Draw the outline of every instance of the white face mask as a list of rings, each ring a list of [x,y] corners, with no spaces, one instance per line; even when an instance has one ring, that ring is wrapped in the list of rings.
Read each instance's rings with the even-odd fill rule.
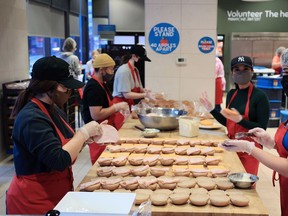
[[[252,71],[245,70],[243,71],[232,72],[232,78],[233,82],[239,85],[243,85],[249,83],[253,75],[251,72]]]

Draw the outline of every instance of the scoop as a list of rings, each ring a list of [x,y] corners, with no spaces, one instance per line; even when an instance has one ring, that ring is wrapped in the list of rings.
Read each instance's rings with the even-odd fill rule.
[[[153,128],[145,128],[143,132],[144,133],[142,133],[145,138],[152,138],[157,136],[157,135],[160,131],[160,130]]]

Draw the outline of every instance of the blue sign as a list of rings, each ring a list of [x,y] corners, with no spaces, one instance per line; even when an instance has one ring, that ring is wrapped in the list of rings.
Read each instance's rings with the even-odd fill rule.
[[[168,23],[160,23],[151,28],[149,35],[149,43],[151,48],[156,52],[160,54],[168,54],[174,51],[177,47],[180,39],[178,31],[174,26]]]
[[[215,43],[213,39],[209,37],[204,37],[200,39],[198,43],[198,47],[201,52],[207,54],[213,51],[215,47]]]

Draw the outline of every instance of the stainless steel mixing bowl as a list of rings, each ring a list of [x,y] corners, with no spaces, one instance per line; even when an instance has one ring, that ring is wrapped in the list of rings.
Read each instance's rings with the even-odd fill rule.
[[[138,108],[136,111],[140,121],[145,127],[150,128],[155,128],[161,130],[173,130],[177,128],[178,126],[178,117],[187,113],[185,111],[173,108],[161,108],[158,107],[154,108]]]
[[[246,189],[251,187],[255,182],[259,180],[259,177],[255,175],[248,173],[233,173],[229,175],[228,176],[229,180],[236,186],[234,187]]]

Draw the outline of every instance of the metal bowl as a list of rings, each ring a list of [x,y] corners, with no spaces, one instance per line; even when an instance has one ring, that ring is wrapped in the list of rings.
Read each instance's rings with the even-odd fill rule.
[[[255,175],[248,173],[233,173],[229,175],[228,176],[229,180],[236,186],[234,187],[245,189],[252,187],[253,184],[259,180],[259,177]]]
[[[178,117],[182,115],[186,114],[185,111],[173,108],[162,108],[156,107],[158,108],[137,108],[136,112],[141,123],[147,128],[155,128],[161,130],[172,130],[177,128],[178,126]]]

